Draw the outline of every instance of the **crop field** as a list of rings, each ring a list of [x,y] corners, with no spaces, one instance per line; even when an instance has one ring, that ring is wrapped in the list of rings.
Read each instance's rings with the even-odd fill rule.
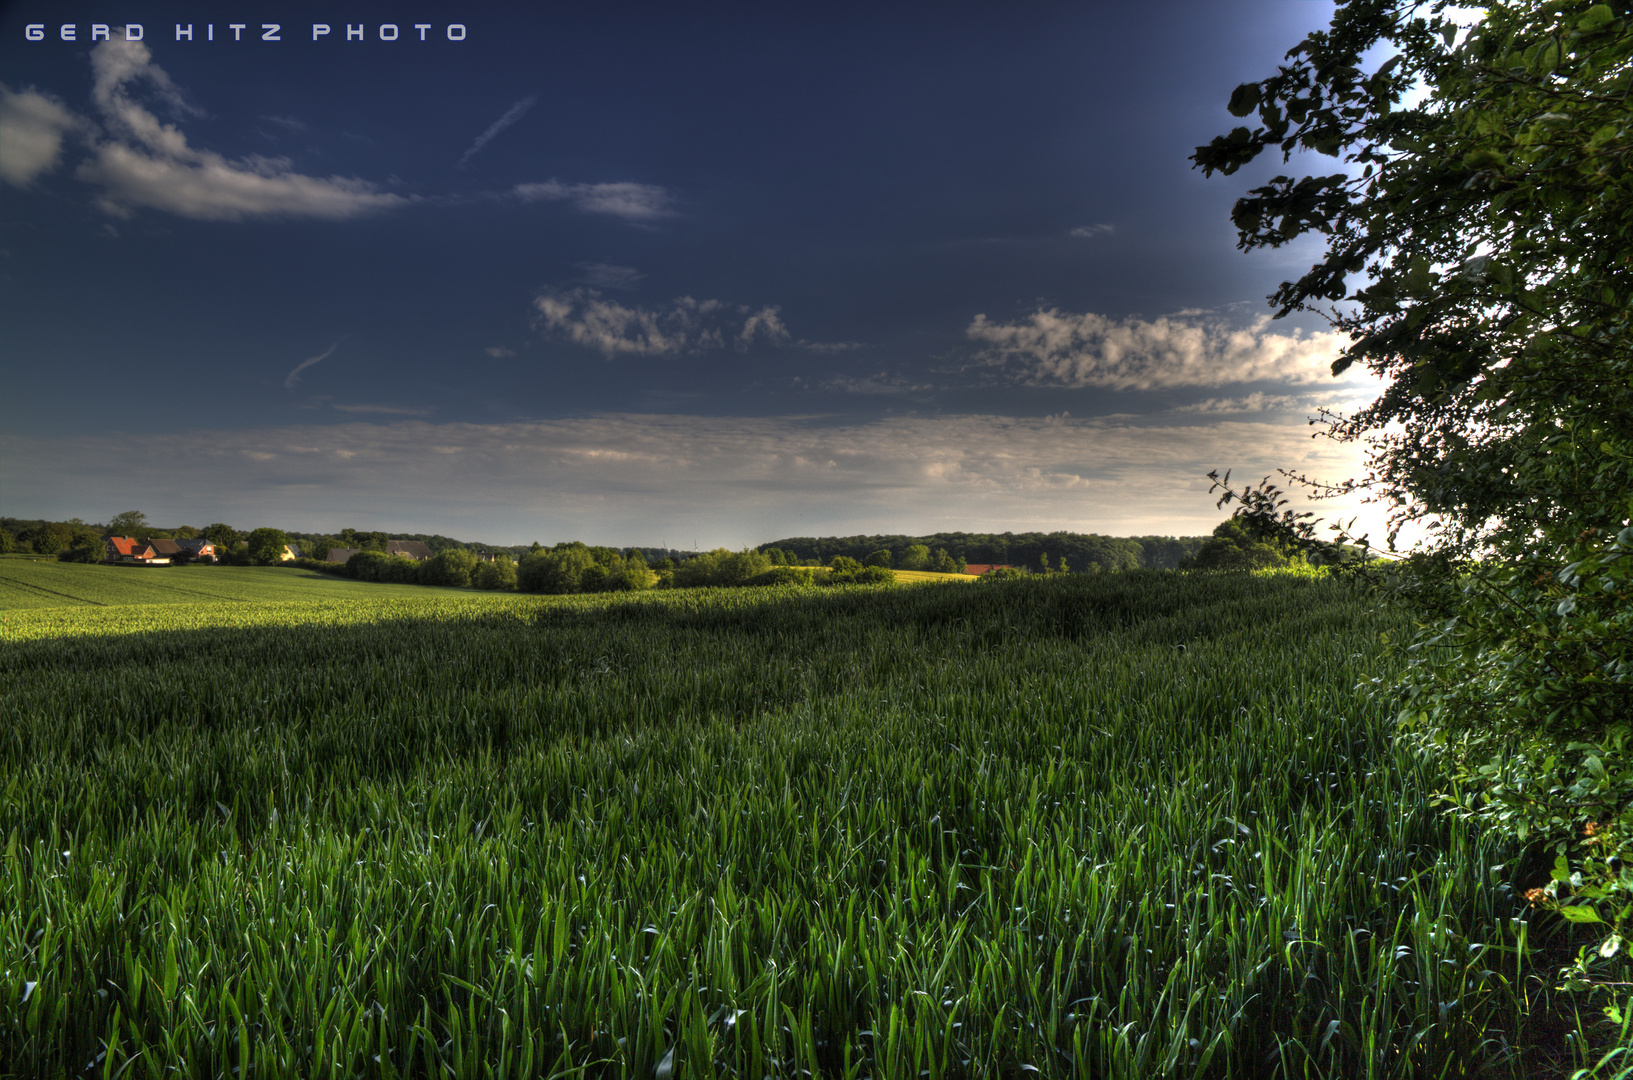
[[[997,1077],[1429,1077],[1518,1075],[1534,972],[1512,864],[1431,798],[1443,781],[1389,741],[1390,706],[1355,689],[1389,669],[1378,635],[1402,629],[1367,597],[1322,579],[1135,573],[893,588],[689,590],[628,596],[553,598],[437,593],[335,602],[107,607],[8,612],[0,634],[0,1071],[19,1077]]]
[[[229,601],[248,602],[426,597],[426,587],[362,583],[313,571],[279,567],[235,567],[204,565],[145,567],[76,564],[47,560],[0,559],[0,611],[70,606],[93,607],[141,604],[194,604]]]

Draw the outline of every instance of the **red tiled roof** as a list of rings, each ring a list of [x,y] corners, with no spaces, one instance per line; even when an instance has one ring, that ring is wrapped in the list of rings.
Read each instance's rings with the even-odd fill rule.
[[[1014,569],[1014,567],[1008,564],[989,564],[967,563],[965,571],[966,574],[978,576],[983,575],[993,570],[1000,569]]]

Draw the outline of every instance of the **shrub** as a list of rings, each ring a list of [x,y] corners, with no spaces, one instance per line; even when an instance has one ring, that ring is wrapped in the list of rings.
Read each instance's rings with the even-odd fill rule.
[[[81,563],[99,563],[105,558],[106,552],[102,543],[77,542],[70,547],[62,549],[58,554],[59,561]]]
[[[598,578],[605,574],[598,566],[590,549],[582,543],[572,542],[531,552],[523,558],[517,569],[517,585],[522,591],[553,594],[565,594],[583,591],[586,577],[593,570],[599,572],[591,577]]]
[[[386,561],[387,557],[384,553],[373,551],[357,551],[345,562],[345,571],[346,575],[357,580],[375,582],[380,580],[380,565]]]
[[[695,556],[675,569],[674,584],[680,587],[706,586],[727,587],[745,584],[752,578],[770,569],[772,565],[768,555],[748,549],[734,553],[723,547]]]
[[[517,567],[507,554],[497,553],[491,562],[479,564],[471,580],[477,588],[491,590],[508,590],[515,589],[517,585]]]
[[[477,568],[477,558],[473,553],[460,549],[447,549],[418,565],[418,579],[421,584],[442,586],[465,587],[472,583],[472,577]]]

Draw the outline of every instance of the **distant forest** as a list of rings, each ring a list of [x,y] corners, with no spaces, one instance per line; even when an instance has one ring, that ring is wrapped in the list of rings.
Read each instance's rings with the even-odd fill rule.
[[[781,539],[753,549],[768,554],[779,550],[787,564],[828,565],[839,555],[865,562],[882,550],[891,552],[891,565],[901,568],[913,562],[909,549],[918,546],[947,553],[962,563],[1010,565],[1036,571],[1092,572],[1141,568],[1176,569],[1181,559],[1195,554],[1208,537],[1141,536],[1117,537],[1066,532],[986,533],[946,532],[923,536],[887,535]],[[209,536],[231,549],[250,535],[223,525],[165,528],[149,526],[140,514],[128,511],[109,525],[0,518],[0,552],[57,554],[76,544],[100,547],[100,538],[109,528],[124,529],[143,538]],[[434,553],[450,550],[505,552],[518,560],[541,545],[491,545],[458,540],[437,534],[411,534],[347,529],[332,535],[286,531],[287,538],[307,555],[323,560],[331,546],[384,551],[388,539],[424,541]],[[625,557],[638,551],[650,566],[668,559],[679,565],[698,552],[656,547],[617,548]]]
[[[1010,565],[1035,571],[1058,570],[1073,572],[1105,571],[1144,568],[1176,569],[1181,559],[1195,554],[1208,536],[1186,537],[1159,536],[1119,537],[1064,532],[995,534],[948,532],[916,537],[893,535],[782,539],[759,547],[762,552],[777,549],[796,557],[801,563],[811,559],[825,566],[840,555],[866,562],[869,555],[881,550],[890,550],[894,566],[902,566],[907,549],[916,545],[945,550],[965,563]]]

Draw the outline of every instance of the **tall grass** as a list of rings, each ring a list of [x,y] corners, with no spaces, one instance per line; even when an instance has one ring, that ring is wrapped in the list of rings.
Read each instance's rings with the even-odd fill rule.
[[[1352,689],[1380,669],[1379,632],[1397,628],[1362,597],[1324,580],[1132,574],[903,589],[685,592],[628,598],[494,598],[294,607],[260,620],[246,607],[13,614],[1,632],[0,1062],[14,1076],[281,1076],[1390,1077],[1508,1075],[1525,1034],[1527,930],[1499,852],[1430,802],[1440,779],[1389,742],[1386,711]]]

